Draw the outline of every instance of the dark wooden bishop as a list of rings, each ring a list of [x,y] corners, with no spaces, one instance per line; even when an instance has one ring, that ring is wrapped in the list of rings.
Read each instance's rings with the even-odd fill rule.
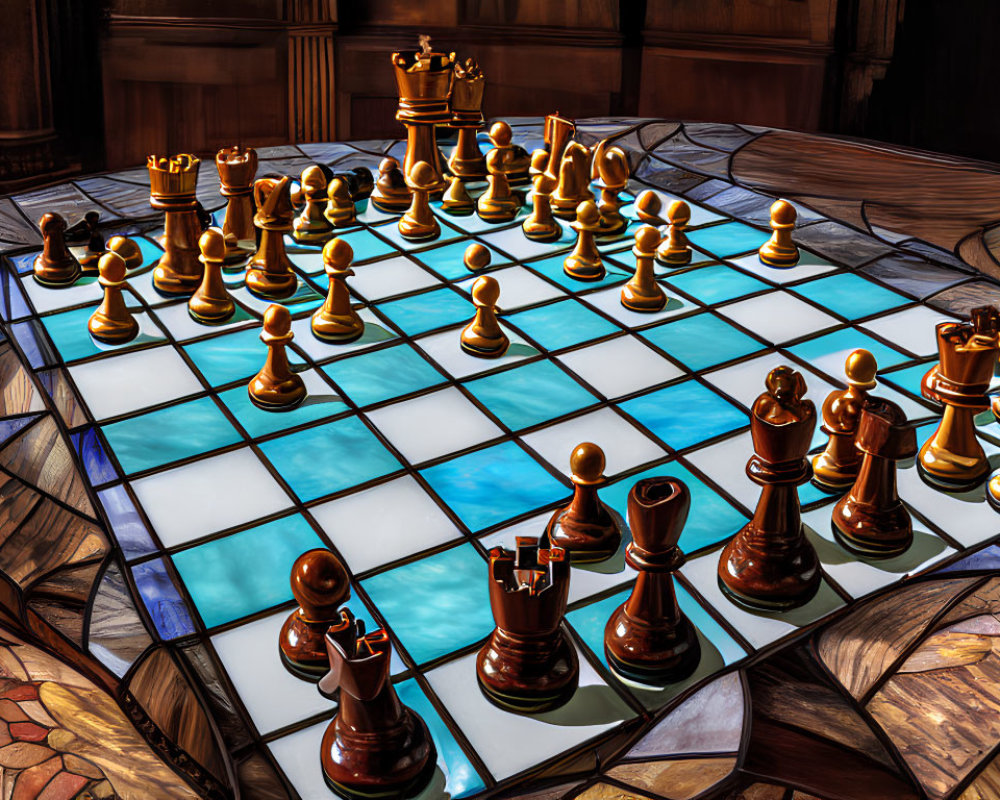
[[[559,548],[541,548],[534,537],[518,537],[515,551],[511,552],[502,547],[494,547],[489,554],[490,603],[496,627],[477,656],[477,676],[480,687],[488,699],[501,708],[517,712],[536,713],[559,707],[569,700],[577,688],[579,677],[579,664],[575,650],[560,627],[567,604],[570,571],[569,554]]]
[[[364,624],[348,616],[340,624],[329,629],[326,642],[330,671],[319,683],[320,692],[329,697],[339,690],[339,706],[322,739],[321,762],[325,781],[334,792],[352,799],[411,797],[424,789],[433,776],[437,757],[435,746],[425,723],[417,713],[401,703],[390,679],[391,646],[386,631],[379,630],[364,634]]]
[[[633,540],[626,549],[625,559],[639,573],[629,598],[612,613],[606,625],[604,637],[606,658],[612,668],[625,677],[644,683],[663,683],[680,681],[690,676],[699,663],[701,650],[695,629],[677,604],[672,575],[684,562],[684,555],[676,545],[690,510],[690,494],[684,483],[672,477],[656,477],[637,481],[628,496],[628,514]]]
[[[719,586],[736,602],[752,607],[773,610],[793,608],[808,602],[819,588],[820,576],[816,552],[803,533],[797,487],[810,479],[811,467],[806,457],[816,422],[816,412],[813,403],[802,398],[807,390],[802,376],[787,366],[778,366],[766,378],[766,391],[757,398],[752,409],[751,430],[755,452],[745,468],[749,477],[762,488],[754,516],[722,550],[718,570]]]
[[[852,488],[835,506],[832,518],[833,530],[839,542],[851,551],[870,557],[891,557],[903,553],[912,543],[912,519],[897,494],[896,462],[917,455],[916,432],[907,422],[905,414],[899,406],[885,399],[868,397],[862,409],[855,440],[857,448],[862,454],[862,464]]]

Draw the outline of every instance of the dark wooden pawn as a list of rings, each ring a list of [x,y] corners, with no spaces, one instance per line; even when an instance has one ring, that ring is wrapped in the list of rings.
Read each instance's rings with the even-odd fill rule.
[[[39,222],[39,228],[43,237],[43,251],[35,259],[33,264],[34,278],[40,284],[51,287],[59,287],[70,286],[80,277],[81,269],[79,262],[70,252],[66,244],[65,237],[67,225],[63,217],[57,213],[51,212],[43,215]]]
[[[560,548],[541,548],[536,538],[518,536],[514,553],[497,546],[489,552],[489,583],[490,603],[496,627],[477,656],[477,677],[481,690],[494,705],[514,712],[535,713],[554,709],[566,703],[576,690],[579,679],[579,662],[574,648],[561,628],[567,603],[570,572],[569,554]]]
[[[883,398],[868,397],[862,409],[855,439],[856,447],[862,454],[862,463],[853,487],[835,506],[832,517],[833,530],[838,541],[847,549],[861,555],[874,558],[897,556],[906,551],[912,542],[912,521],[909,513],[898,496],[896,478],[896,462],[917,455],[916,431],[907,422],[905,414],[899,406]]]
[[[606,658],[613,670],[630,679],[645,683],[677,682],[690,676],[700,661],[700,645],[693,625],[677,605],[672,575],[684,562],[684,555],[676,545],[690,510],[690,492],[682,481],[670,477],[657,477],[640,480],[634,485],[628,497],[628,514],[633,540],[626,549],[625,561],[639,573],[629,598],[612,613],[606,625],[604,637]]]
[[[553,514],[546,528],[545,541],[548,545],[562,548],[568,552],[573,563],[590,563],[605,560],[617,552],[623,538],[619,525],[598,497],[598,488],[604,484],[605,454],[599,446],[586,441],[576,447],[570,457],[570,465],[574,487],[574,494],[570,503]]]
[[[812,401],[802,399],[807,389],[802,376],[787,366],[778,366],[767,375],[765,392],[758,397],[752,408],[751,431],[755,453],[748,462],[746,471],[751,480],[762,487],[754,516],[722,550],[718,568],[720,587],[730,598],[743,605],[768,610],[781,610],[803,605],[815,595],[821,581],[817,554],[803,532],[797,486],[810,480],[811,468],[806,457],[816,422],[816,412]]]
[[[93,210],[87,212],[81,221],[66,230],[66,239],[68,243],[86,242],[86,251],[79,260],[83,273],[92,275],[98,273],[98,262],[107,249],[104,237],[99,228],[100,215],[98,211]]]
[[[340,607],[350,598],[350,583],[346,570],[334,553],[326,549],[319,548],[302,553],[293,564],[290,579],[292,592],[298,606],[285,621],[279,634],[279,650],[283,665],[295,675],[306,680],[317,681],[329,671],[329,663],[326,645],[326,632],[332,626],[340,626],[348,612]]]
[[[435,772],[437,753],[426,724],[416,712],[401,703],[390,678],[391,645],[387,633],[382,629],[364,635],[362,622],[347,617],[339,624],[330,628],[325,639],[330,671],[319,683],[320,692],[329,697],[339,690],[339,702],[335,715],[325,731],[321,746],[321,763],[325,781],[332,791],[347,798],[364,800],[412,797],[426,787]]]
[[[380,162],[378,178],[370,197],[372,203],[377,209],[389,213],[404,213],[411,204],[411,193],[397,160],[391,157],[386,157]]]

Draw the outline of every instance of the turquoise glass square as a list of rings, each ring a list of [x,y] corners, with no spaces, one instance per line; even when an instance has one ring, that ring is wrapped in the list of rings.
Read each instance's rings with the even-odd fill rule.
[[[616,325],[573,299],[566,299],[552,304],[516,313],[508,318],[511,323],[540,345],[544,350],[553,351],[616,333],[620,330]]]
[[[854,328],[845,328],[792,346],[787,349],[806,362],[816,365],[834,375],[839,375],[843,368],[843,360],[835,365],[816,364],[822,357],[843,351],[845,358],[853,349],[862,348],[869,350],[876,358],[880,371],[909,361],[911,358]]]
[[[723,302],[748,295],[771,288],[768,284],[727,265],[712,265],[677,274],[673,274],[668,277],[668,283],[693,298],[705,304],[710,305]]]
[[[377,308],[407,335],[414,336],[436,329],[472,320],[475,314],[475,307],[459,293],[449,288],[442,288],[428,292],[381,304]]]
[[[747,415],[731,403],[696,381],[688,380],[633,399],[621,404],[620,408],[636,419],[672,448],[679,451],[749,424]]]
[[[150,323],[146,314],[136,315],[136,319],[142,327],[139,334],[131,341],[118,345],[105,345],[97,343],[89,333],[88,321],[98,306],[94,305],[39,318],[65,363],[112,350],[119,351],[155,341],[162,341],[166,338],[154,324]]]
[[[199,399],[161,409],[103,426],[103,433],[126,474],[132,474],[218,449],[241,441],[242,437],[210,397]]]
[[[472,381],[466,384],[471,393],[509,428],[516,431],[536,425],[596,403],[597,398],[550,361],[537,361],[527,365]]]
[[[910,299],[852,273],[840,273],[793,286],[792,291],[849,320],[855,320],[910,303]]]
[[[300,431],[260,444],[261,450],[301,500],[305,502],[358,485],[398,470],[401,466],[397,459],[384,447],[364,423],[356,415]]]
[[[388,254],[398,252],[392,245],[365,229],[341,235],[340,238],[350,244],[354,253],[353,263],[358,263],[379,258]]]
[[[209,628],[236,620],[291,600],[292,596],[288,577],[295,560],[306,550],[324,547],[324,543],[303,517],[296,515],[280,519],[178,552],[172,558],[205,625]]]
[[[767,346],[711,313],[706,312],[675,320],[643,331],[639,334],[693,370],[700,370],[756,352]]]
[[[489,635],[494,626],[488,595],[488,565],[471,544],[466,543],[437,554],[392,569],[362,581],[362,586],[414,661],[421,664],[475,643]]]
[[[566,274],[564,268],[565,255],[559,255],[539,261],[526,263],[525,266],[543,275],[558,284],[575,292],[582,292],[624,282],[630,278],[632,273],[615,262],[604,258],[605,276],[597,281],[580,281]]]
[[[728,257],[758,249],[770,238],[769,234],[756,229],[742,223],[734,221],[687,232],[688,240],[698,247],[718,257]]]
[[[453,459],[420,471],[433,490],[454,511],[471,531],[476,532],[551,503],[569,494],[569,490],[515,443],[505,442],[498,445]]]
[[[921,384],[923,378],[931,368],[937,364],[936,359],[890,372],[878,372],[878,381],[890,383],[916,397],[922,397]]]
[[[469,246],[477,242],[466,240],[445,245],[417,253],[414,257],[427,267],[448,280],[460,280],[469,277],[471,273],[464,265],[464,253]],[[490,267],[511,263],[508,259],[497,251],[491,248],[486,248],[490,253]]]
[[[401,251],[413,251],[431,247],[438,243],[452,241],[463,235],[444,222],[439,218],[440,234],[435,239],[409,240],[402,236],[398,227],[398,221],[393,221],[375,228],[379,235],[388,239]]]
[[[332,362],[322,368],[345,393],[359,406],[365,406],[408,394],[443,382],[445,378],[407,343]]]
[[[142,255],[144,265],[149,265],[157,261],[162,256],[163,251],[159,244],[143,236],[133,236],[132,238],[139,248]]]
[[[208,382],[214,387],[242,379],[250,380],[263,366],[267,356],[267,347],[260,341],[260,331],[257,327],[226,334],[186,345],[183,348]],[[291,364],[302,364],[305,362],[290,348],[287,352]]]
[[[302,404],[288,411],[278,412],[264,410],[251,403],[246,386],[238,386],[219,394],[219,398],[234,416],[250,437],[257,438],[295,427],[348,411],[348,405],[329,387],[325,393],[310,392]]]

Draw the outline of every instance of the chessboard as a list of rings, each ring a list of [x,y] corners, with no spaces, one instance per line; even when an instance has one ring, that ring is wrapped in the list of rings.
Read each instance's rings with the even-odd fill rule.
[[[149,212],[145,169],[79,180],[72,199],[39,192],[33,210],[92,204],[111,218],[106,234],[125,233],[140,246],[144,265],[129,272],[126,302],[139,323],[139,335],[124,345],[102,345],[87,332],[103,290],[94,277],[47,289],[32,278],[36,247],[3,259],[3,331],[60,416],[125,568],[123,576],[156,640],[199,644],[221,678],[209,691],[228,695],[251,740],[233,750],[261,749],[302,799],[331,797],[319,765],[319,744],[335,704],[288,671],[278,657],[278,629],[294,607],[288,579],[295,558],[313,548],[331,548],[352,578],[349,607],[368,629],[385,628],[392,643],[392,674],[399,697],[426,721],[437,747],[438,771],[423,797],[470,797],[525,781],[554,776],[615,750],[715,675],[780,646],[874,592],[958,559],[1000,535],[1000,517],[984,500],[984,487],[956,494],[933,488],[920,478],[911,458],[898,464],[898,489],[915,522],[913,545],[903,555],[880,560],[851,555],[836,542],[829,519],[837,498],[808,483],[799,488],[804,524],[822,564],[822,584],[814,599],[789,612],[752,611],[731,602],[718,587],[719,550],[751,518],[760,488],[744,472],[752,450],[749,413],[769,371],[780,364],[794,367],[818,409],[828,393],[843,386],[846,356],[859,347],[870,351],[879,363],[876,395],[896,402],[917,425],[918,444],[931,434],[942,411],[921,395],[920,380],[936,360],[935,323],[956,317],[934,304],[933,286],[892,268],[893,258],[911,259],[916,239],[879,240],[795,202],[800,257],[796,267],[777,269],[762,264],[757,249],[768,241],[767,209],[773,200],[717,177],[717,164],[760,131],[738,127],[651,122],[580,121],[576,135],[585,145],[609,138],[629,155],[631,176],[621,210],[630,225],[622,234],[597,240],[607,275],[588,284],[567,277],[562,264],[577,234],[562,221],[563,235],[546,243],[526,239],[520,225],[531,208],[499,226],[432,205],[442,231],[434,240],[416,243],[399,236],[397,218],[362,200],[355,225],[336,232],[352,248],[354,275],[347,282],[365,331],[357,340],[339,344],[320,341],[310,331],[310,318],[328,291],[320,248],[286,238],[286,248],[299,279],[295,293],[282,304],[291,312],[293,367],[309,390],[306,402],[285,413],[266,412],[249,402],[246,383],[262,367],[261,318],[269,304],[247,290],[242,267],[223,271],[237,311],[225,324],[209,327],[190,318],[185,300],[162,296],[151,284],[163,232]],[[538,715],[508,713],[491,704],[476,685],[476,653],[493,626],[487,587],[487,550],[540,534],[552,512],[571,497],[569,454],[582,441],[604,449],[607,481],[599,495],[618,516],[627,534],[614,557],[595,565],[573,565],[566,627],[580,660],[580,687],[564,707]],[[691,491],[691,511],[678,543],[688,559],[674,576],[680,609],[693,621],[702,648],[697,670],[682,682],[651,688],[616,677],[604,662],[604,622],[629,593],[635,574],[623,557],[628,541],[625,502],[630,488],[649,475],[679,477]],[[669,298],[661,312],[637,313],[619,301],[622,286],[634,272],[635,195],[653,190],[665,205],[684,198],[692,212],[687,234],[695,255],[689,264],[673,268],[656,263],[656,277]],[[404,143],[389,140],[259,149],[261,172],[296,176],[318,162],[338,171],[376,167],[387,154],[403,160]],[[500,283],[499,320],[511,344],[499,359],[475,358],[458,347],[460,332],[476,312],[469,294],[479,273]],[[212,169],[203,169],[197,196],[221,225],[223,201]],[[513,119],[514,141],[529,151],[542,146],[541,120]],[[1000,428],[989,414],[977,416],[978,436],[991,460],[1000,457]],[[463,253],[472,242],[489,249],[490,264],[473,275],[463,264]],[[124,677],[134,655],[105,648],[94,655]],[[811,452],[818,452],[827,437],[817,425]],[[950,286],[973,279],[954,271]]]

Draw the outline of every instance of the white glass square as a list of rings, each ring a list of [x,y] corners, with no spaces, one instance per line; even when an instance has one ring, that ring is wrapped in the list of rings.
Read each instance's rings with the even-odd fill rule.
[[[798,263],[792,268],[781,268],[771,267],[761,262],[757,252],[733,259],[728,259],[729,263],[735,264],[772,283],[781,285],[823,275],[836,270],[837,267],[821,257],[808,251],[800,249],[800,257]]]
[[[684,374],[681,369],[632,335],[626,335],[559,355],[557,359],[607,398],[615,398],[675,379]]]
[[[255,318],[248,318],[247,313],[238,308],[231,321],[211,326],[198,322],[191,317],[186,301],[176,304],[157,308],[154,313],[160,322],[169,331],[175,340],[182,341],[208,335],[217,331],[253,327],[260,327],[261,321]]]
[[[663,309],[656,312],[643,313],[630,310],[621,304],[622,285],[616,285],[584,296],[580,299],[594,306],[621,323],[632,329],[648,326],[655,322],[697,311],[702,307],[691,301],[673,296],[668,287],[662,287],[667,295],[667,300]]]
[[[719,308],[720,313],[773,344],[780,344],[840,325],[838,320],[817,308],[783,291],[777,291],[744,300]]]
[[[311,315],[292,322],[292,331],[295,337],[293,343],[315,361],[320,362],[340,355],[365,349],[379,343],[396,337],[395,333],[368,308],[360,308],[357,312],[365,324],[364,331],[360,337],[352,342],[340,343],[330,343],[317,338],[311,331]]]
[[[518,265],[488,273],[499,282],[500,290],[498,308],[503,311],[511,311],[540,303],[554,298],[566,296],[564,291],[526,269]],[[472,284],[477,280],[478,276],[472,276],[457,284],[466,294],[470,293]]]
[[[898,347],[920,357],[937,355],[936,323],[954,320],[952,316],[922,305],[918,305],[904,310],[862,323],[858,326],[874,333]]]
[[[348,285],[355,292],[370,302],[393,296],[404,294],[441,283],[437,278],[405,256],[399,256],[390,259],[356,267],[354,276],[348,279]]]
[[[453,328],[415,340],[416,344],[453,377],[462,378],[486,372],[539,354],[538,350],[509,328],[501,323],[501,327],[509,338],[509,346],[505,353],[498,358],[483,358],[466,353],[460,346],[461,333],[465,326]]]
[[[21,278],[22,286],[32,305],[38,314],[85,304],[91,302],[99,302],[103,296],[103,289],[96,280],[88,283],[79,282],[69,287],[55,288],[43,286],[36,281],[31,273]],[[126,291],[123,295],[127,306],[134,308],[141,305],[132,294]]]

